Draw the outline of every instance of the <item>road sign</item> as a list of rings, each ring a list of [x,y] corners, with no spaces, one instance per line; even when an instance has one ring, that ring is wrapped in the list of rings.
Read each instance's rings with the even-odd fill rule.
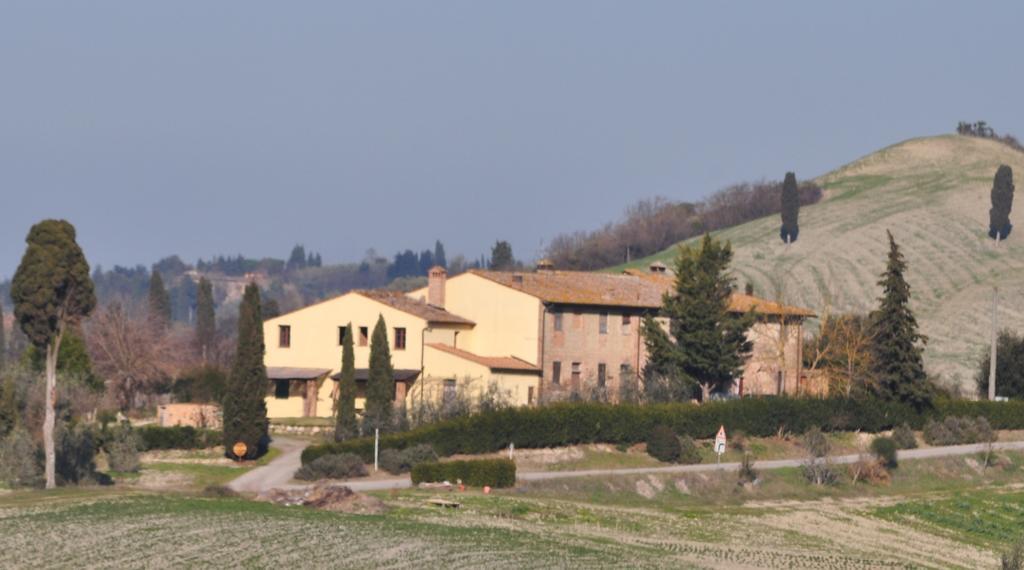
[[[236,458],[241,459],[245,456],[248,449],[246,444],[240,441],[235,443],[232,449],[232,451]]]
[[[727,438],[724,426],[720,426],[720,428],[716,436],[715,440],[714,449],[716,453],[720,456],[725,453],[727,442]]]

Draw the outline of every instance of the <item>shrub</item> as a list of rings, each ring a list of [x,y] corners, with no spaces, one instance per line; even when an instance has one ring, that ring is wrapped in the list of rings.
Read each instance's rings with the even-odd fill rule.
[[[991,425],[986,418],[980,416],[975,419],[975,441],[978,443],[986,443],[995,442],[998,438],[998,434],[993,429]]]
[[[680,453],[678,462],[684,464],[698,464],[702,462],[702,458],[698,447],[692,438],[688,436],[682,436],[678,438],[680,449]]]
[[[849,465],[848,470],[852,483],[864,482],[875,484],[881,484],[889,482],[890,478],[889,472],[886,469],[877,459],[869,459],[863,456],[858,461]]]
[[[912,449],[917,448],[917,442],[914,432],[907,423],[905,423],[893,429],[892,437],[898,449]]]
[[[831,449],[831,444],[825,434],[817,426],[813,426],[803,435],[803,444],[811,458],[817,459],[822,458],[828,455]]]
[[[929,419],[925,424],[922,435],[927,444],[934,446],[950,445],[955,441],[954,436],[944,423]]]
[[[1001,570],[1024,570],[1024,537],[1013,545],[1009,551],[1004,552],[1001,556]]]
[[[994,429],[1024,429],[1024,401],[997,402],[981,401],[937,400],[933,407],[920,411],[898,402],[848,398],[806,399],[775,397],[717,401],[702,404],[680,403],[640,405],[615,405],[589,402],[559,403],[536,407],[508,408],[431,423],[406,432],[381,435],[381,449],[402,449],[419,444],[430,444],[439,455],[491,453],[506,448],[511,442],[521,449],[557,447],[585,443],[634,444],[645,441],[654,426],[665,425],[675,433],[699,439],[714,437],[720,425],[745,432],[749,437],[769,437],[781,431],[800,434],[817,425],[824,432],[857,430],[876,433],[904,423],[919,429],[927,420],[952,416],[985,416]],[[309,463],[321,456],[345,452],[359,454],[367,463],[373,459],[373,439],[368,437],[309,447],[302,454],[302,463]]]
[[[20,427],[15,427],[0,443],[0,481],[10,487],[26,487],[39,486],[42,482],[41,454],[27,431]]]
[[[344,453],[335,455],[327,455],[319,458],[309,464],[303,466],[293,475],[297,479],[307,481],[322,479],[344,479],[367,476],[367,472],[364,462],[358,455]]]
[[[940,446],[945,445],[954,445],[991,442],[997,440],[997,435],[988,419],[982,416],[976,418],[949,416],[942,421],[928,420],[925,425],[923,433],[925,441],[930,445]]]
[[[131,429],[130,425],[126,424],[111,431],[103,446],[106,451],[110,470],[121,472],[136,472],[140,469],[139,450],[141,444],[139,436]]]
[[[138,427],[136,431],[141,441],[140,450],[194,449],[204,449],[214,447],[222,444],[223,437],[220,431],[202,429],[198,429],[188,426],[163,427],[152,425]]]
[[[498,488],[515,486],[516,469],[514,461],[506,459],[485,459],[479,460],[440,462],[424,462],[417,465],[412,469],[411,479],[413,484],[418,484],[422,482],[440,482],[447,481],[453,483],[460,480],[466,485],[478,487],[489,486]]]
[[[400,451],[393,449],[386,449],[380,452],[379,457],[379,463],[380,467],[392,474],[400,474],[409,472],[414,466],[420,463],[428,461],[436,461],[438,458],[430,445],[421,444]]]
[[[668,463],[674,463],[679,460],[681,452],[681,447],[679,439],[671,429],[663,425],[659,425],[652,429],[647,439],[647,453],[660,461]]]
[[[802,473],[805,479],[810,483],[820,486],[829,485],[829,486],[838,484],[839,480],[838,474],[831,464],[820,461],[809,461],[802,466]]]
[[[748,453],[745,453],[741,461],[738,472],[738,484],[751,484],[757,481],[758,477],[758,473],[755,469],[755,463],[752,454]]]
[[[897,448],[895,441],[891,438],[882,436],[884,437],[877,437],[870,443],[870,449],[872,453],[881,463],[885,467],[889,469],[898,467]]]
[[[98,480],[95,463],[95,456],[97,447],[93,431],[87,426],[80,424],[69,426],[65,424],[57,424],[55,442],[56,460],[55,464],[56,478],[60,484],[75,484],[95,482]]]

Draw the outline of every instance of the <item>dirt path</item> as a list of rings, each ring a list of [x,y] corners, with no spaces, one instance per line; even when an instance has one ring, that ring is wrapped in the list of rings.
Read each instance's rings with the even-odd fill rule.
[[[739,462],[717,464],[675,465],[654,467],[543,472],[518,472],[517,479],[523,481],[537,481],[579,477],[690,473],[722,470],[735,471],[739,469]],[[230,483],[232,488],[239,491],[261,492],[273,488],[296,488],[302,485],[288,485],[291,475],[300,465],[299,456],[306,443],[292,441],[301,446],[292,452],[286,453],[266,466],[256,469]],[[971,444],[899,451],[898,456],[899,460],[908,460],[968,455],[985,451],[985,444]],[[386,479],[345,481],[346,485],[356,491],[368,491],[410,488],[412,483],[408,477]],[[758,470],[799,467],[803,463],[803,459],[759,460],[756,464]],[[992,445],[993,450],[1024,450],[1024,441],[1011,442],[999,442]],[[854,454],[831,457],[832,463],[847,464],[856,462],[861,456]],[[264,469],[272,475],[264,475]]]
[[[275,436],[272,445],[282,451],[281,455],[271,461],[266,465],[256,468],[231,481],[228,487],[237,492],[250,492],[259,493],[274,488],[288,487],[293,475],[301,466],[301,453],[309,445],[308,441],[296,440]]]

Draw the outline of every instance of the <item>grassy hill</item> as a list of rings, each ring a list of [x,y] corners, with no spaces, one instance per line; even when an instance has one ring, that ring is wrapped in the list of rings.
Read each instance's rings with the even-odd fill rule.
[[[779,239],[780,219],[775,215],[716,233],[717,237],[731,241],[735,250],[733,269],[739,285],[751,281],[759,295],[801,305],[823,312],[866,311],[873,307],[880,292],[876,282],[883,268],[887,246],[885,231],[890,229],[907,257],[914,306],[924,333],[931,338],[925,353],[927,369],[972,390],[978,354],[988,348],[992,287],[999,286],[1000,304],[998,317],[1000,328],[1024,329],[1024,217],[1020,200],[1010,219],[1018,229],[997,249],[987,235],[991,184],[998,165],[1007,163],[1016,171],[1018,189],[1024,172],[1024,154],[996,141],[955,135],[912,139],[881,150],[818,178],[826,193],[822,202],[801,209],[799,240],[787,248]],[[656,258],[671,264],[675,247],[633,263],[629,266],[644,267]]]

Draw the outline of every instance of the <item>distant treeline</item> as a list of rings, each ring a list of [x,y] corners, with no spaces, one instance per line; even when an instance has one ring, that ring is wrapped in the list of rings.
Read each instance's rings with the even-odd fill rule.
[[[1024,152],[1024,148],[1015,136],[1008,134],[1000,135],[984,121],[978,121],[973,123],[960,121],[957,126],[956,132],[961,135],[992,139],[1003,143],[1017,150]]]
[[[718,191],[700,202],[676,202],[661,198],[642,200],[627,208],[621,221],[607,224],[601,229],[559,235],[553,239],[547,250],[547,256],[557,268],[586,270],[603,268],[653,254],[681,241],[712,231],[717,231],[780,212],[782,181],[761,181],[735,184]],[[821,199],[822,191],[815,183],[808,181],[799,185],[800,205],[814,204]]]

